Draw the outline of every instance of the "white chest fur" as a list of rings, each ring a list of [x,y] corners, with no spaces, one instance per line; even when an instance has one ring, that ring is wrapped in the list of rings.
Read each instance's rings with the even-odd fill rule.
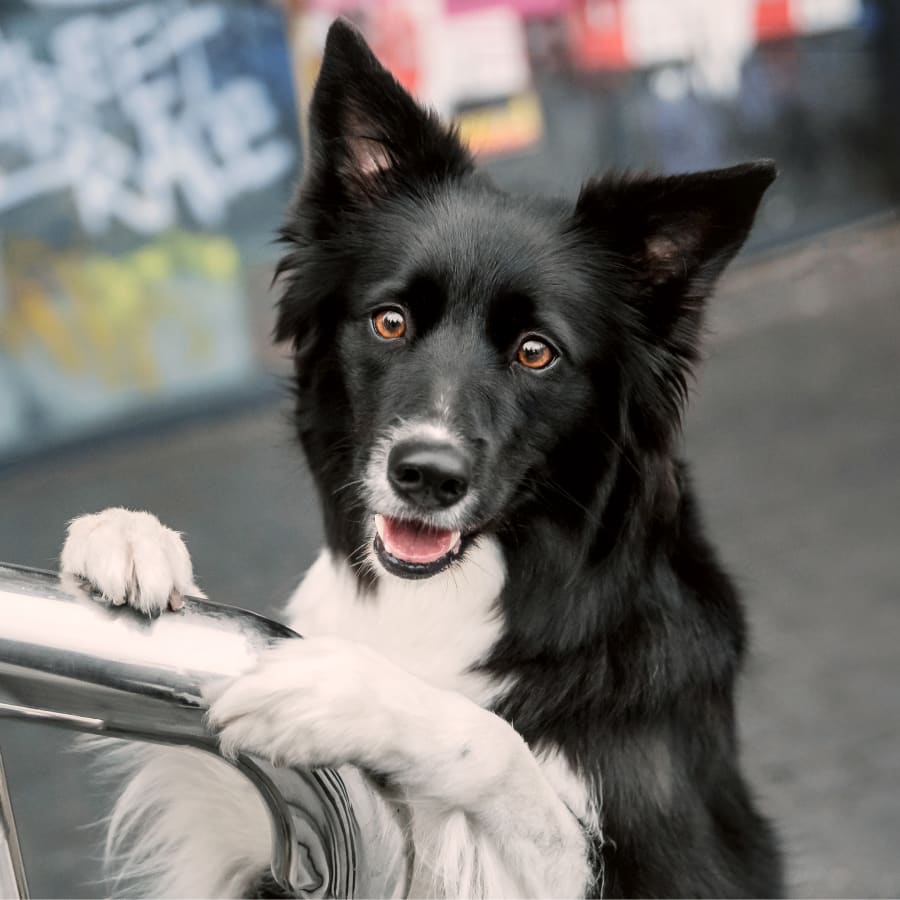
[[[408,671],[439,687],[457,691],[484,707],[497,693],[500,687],[484,675],[470,672],[471,667],[485,658],[500,633],[500,622],[496,603],[505,580],[505,564],[500,550],[494,540],[483,538],[467,554],[461,564],[423,581],[406,580],[382,573],[373,594],[361,594],[355,577],[345,562],[336,560],[324,549],[288,603],[288,623],[301,634],[309,636],[333,635],[366,644]]]
[[[287,604],[288,623],[301,634],[309,636],[334,635],[370,646],[409,672],[438,687],[457,691],[484,708],[504,690],[504,684],[470,671],[472,666],[485,658],[500,634],[501,620],[497,602],[505,581],[505,562],[495,541],[482,538],[459,566],[424,581],[409,581],[382,574],[376,593],[360,595],[357,580],[347,565],[324,549]],[[543,774],[576,816],[593,830],[599,831],[599,814],[582,780],[575,775],[557,751],[545,751],[536,757]]]

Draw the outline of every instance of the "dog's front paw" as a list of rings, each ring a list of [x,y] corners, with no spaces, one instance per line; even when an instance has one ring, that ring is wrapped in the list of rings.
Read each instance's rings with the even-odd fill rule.
[[[183,606],[183,595],[203,596],[194,582],[190,556],[180,534],[166,527],[152,514],[111,507],[99,513],[76,518],[70,524],[61,556],[61,571],[64,575],[75,576],[85,580],[115,605],[128,604],[148,614],[155,613],[166,608],[177,609]]]
[[[348,763],[363,765],[389,756],[392,736],[389,712],[381,701],[378,654],[360,645],[333,637],[290,639],[261,654],[254,669],[223,686],[208,689],[207,698],[211,703],[207,718],[211,727],[218,732],[223,754],[230,757],[246,751],[278,764],[299,767],[336,766]]]

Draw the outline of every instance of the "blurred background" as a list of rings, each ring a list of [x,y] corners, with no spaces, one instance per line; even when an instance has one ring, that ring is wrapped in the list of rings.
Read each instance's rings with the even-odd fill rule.
[[[900,892],[900,229],[900,3],[887,0],[311,0],[281,4],[228,0],[4,0],[0,5],[0,559],[54,569],[68,519],[112,505],[149,509],[187,535],[200,583],[213,599],[274,613],[313,557],[321,535],[313,493],[287,424],[286,351],[271,344],[273,240],[303,162],[303,117],[329,23],[337,13],[352,17],[402,84],[456,122],[498,184],[511,189],[574,194],[584,176],[613,167],[683,171],[773,156],[781,168],[746,250],[727,276],[711,309],[708,352],[684,438],[714,535],[746,594],[755,648],[739,700],[746,759],[755,789],[784,836],[794,896],[897,896]],[[99,820],[107,806],[66,734],[0,721],[0,737],[35,897],[102,896]]]

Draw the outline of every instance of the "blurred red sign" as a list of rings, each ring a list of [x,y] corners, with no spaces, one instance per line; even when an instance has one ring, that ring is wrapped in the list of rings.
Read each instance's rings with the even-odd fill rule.
[[[779,38],[789,36],[794,33],[794,27],[790,0],[757,0],[755,14],[755,25],[757,37],[762,40]]]
[[[573,11],[570,20],[570,41],[572,56],[577,66],[586,69],[623,69],[632,66],[626,51],[623,9],[623,0],[580,0]]]

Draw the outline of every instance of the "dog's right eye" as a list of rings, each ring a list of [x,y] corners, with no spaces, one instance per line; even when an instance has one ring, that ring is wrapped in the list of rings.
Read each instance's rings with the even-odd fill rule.
[[[376,311],[372,317],[372,323],[376,334],[385,339],[392,340],[403,337],[406,333],[407,328],[405,316],[398,310],[394,308],[387,308]]]

